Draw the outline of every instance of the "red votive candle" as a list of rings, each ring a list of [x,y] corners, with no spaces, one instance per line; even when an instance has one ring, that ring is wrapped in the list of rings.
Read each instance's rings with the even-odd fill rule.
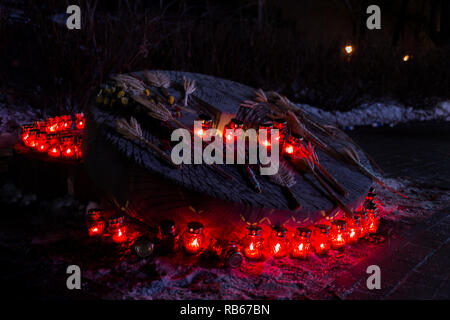
[[[103,217],[103,212],[101,209],[95,208],[89,210],[86,217],[86,223],[88,231],[89,236],[93,237],[100,236],[103,234],[106,224],[106,223]]]
[[[262,228],[258,226],[250,226],[247,228],[248,232],[243,244],[245,258],[257,260],[263,258],[263,247]]]
[[[80,113],[75,115],[76,119],[76,125],[75,123],[76,128],[81,130],[84,129],[85,123],[85,117],[83,113]]]
[[[356,243],[361,236],[362,229],[361,225],[360,216],[356,215],[352,217],[347,219],[348,230],[347,235],[347,243],[352,244]]]
[[[203,233],[203,225],[199,222],[194,221],[188,223],[186,230],[182,238],[183,247],[186,252],[190,254],[196,254],[200,253],[203,249],[205,244],[205,239]]]
[[[234,136],[234,142],[240,135],[240,133],[238,132],[234,132],[234,134],[227,132],[227,129],[230,129],[230,131],[235,130],[243,129],[244,125],[245,124],[241,121],[237,119],[233,118],[225,127],[223,137],[224,135],[224,142],[231,142]]]
[[[194,133],[198,136],[202,138],[206,137],[206,134],[207,130],[211,129],[213,124],[211,117],[209,115],[201,114],[198,119],[200,122],[201,120],[201,129],[199,129]]]
[[[111,235],[112,240],[117,243],[122,243],[127,241],[128,239],[127,234],[127,230],[126,226],[124,222],[124,217],[122,216],[120,217],[114,218],[110,220],[109,225],[109,232]]]
[[[46,132],[49,133],[56,133],[58,130],[58,119],[56,118],[48,118],[46,122]]]
[[[39,131],[36,135],[36,143],[35,147],[38,152],[47,152],[47,150],[49,146],[47,142],[47,135],[45,132]]]
[[[271,253],[273,257],[278,258],[284,257],[288,253],[289,247],[289,243],[287,237],[287,230],[285,227],[279,226],[275,226],[272,228],[270,246]]]
[[[47,154],[51,157],[55,158],[59,158],[61,155],[61,148],[57,133],[50,133],[52,134],[47,134],[47,139],[49,146],[47,152]]]
[[[291,242],[291,257],[299,259],[306,259],[308,256],[311,246],[311,231],[309,228],[297,227],[295,235]]]
[[[279,135],[278,139],[280,147],[280,151],[283,145],[285,138],[288,132],[288,128],[287,121],[284,119],[280,118],[274,120],[274,128],[279,130]]]
[[[36,139],[39,132],[39,130],[37,129],[33,129],[29,130],[27,139],[24,141],[25,145],[31,148],[35,148],[36,146]]]
[[[21,134],[20,134],[22,141],[25,145],[27,145],[27,141],[30,136],[30,134],[29,136],[30,130],[34,129],[36,127],[32,124],[21,125]]]
[[[339,250],[343,249],[345,245],[347,242],[347,224],[345,220],[335,220],[331,222],[331,235],[330,233],[331,241],[331,245],[333,249],[335,249]]]
[[[68,136],[63,136],[61,139],[61,153],[63,157],[63,158],[67,158],[70,159],[75,158],[76,154],[76,148],[74,142],[74,137],[70,135]]]
[[[70,130],[72,126],[72,122],[71,117],[70,115],[64,115],[60,117],[60,120],[59,127],[61,131],[65,131]]]
[[[298,151],[301,143],[302,143],[303,139],[303,137],[292,132],[286,140],[283,146],[283,154],[290,156],[291,156],[295,155]]]
[[[369,230],[370,223],[368,213],[364,210],[362,211],[360,211],[356,214],[358,215],[360,219],[361,229],[360,238],[362,238],[366,236],[368,234]]]
[[[313,234],[312,245],[315,251],[319,256],[327,254],[330,248],[330,241],[329,237],[330,231],[330,226],[323,224],[318,224],[314,226],[315,228]]]
[[[274,126],[273,122],[267,121],[269,122],[265,122],[259,125],[259,129],[262,130],[266,130],[266,138],[263,140],[261,136],[260,137],[259,133],[258,131],[258,136],[259,144],[263,145],[266,148],[270,150],[271,146],[272,132],[272,130]]]
[[[376,233],[380,222],[380,218],[379,216],[378,209],[375,203],[371,202],[366,206],[366,210],[368,217],[368,223],[367,232],[370,234]]]

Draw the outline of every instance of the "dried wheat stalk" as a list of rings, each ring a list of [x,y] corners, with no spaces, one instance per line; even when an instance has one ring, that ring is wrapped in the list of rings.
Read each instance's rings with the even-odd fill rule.
[[[296,198],[294,194],[290,188],[296,184],[295,176],[292,171],[285,162],[280,162],[278,173],[274,175],[270,176],[270,180],[281,187],[288,198],[288,202],[290,202],[291,209],[296,210],[301,210],[301,205]]]
[[[162,150],[158,147],[143,137],[143,133],[141,127],[135,118],[131,117],[129,122],[123,118],[116,120],[116,131],[122,135],[126,138],[133,141],[140,141],[144,143],[154,151],[167,163],[172,166],[176,168],[180,168],[182,166],[175,165],[172,161],[170,157]]]
[[[144,79],[151,85],[155,87],[165,88],[169,88],[171,83],[170,78],[167,74],[158,71],[152,72],[148,71],[144,71],[143,74]]]
[[[135,78],[135,77],[125,74],[118,74],[120,75],[116,75],[112,76],[112,79],[116,81],[120,87],[124,88],[123,89],[132,91],[132,93],[142,93],[145,89],[145,84],[140,80]]]
[[[191,132],[192,134],[192,130],[179,121],[173,117],[172,113],[160,102],[153,103],[145,97],[141,95],[133,95],[132,98],[137,102],[142,105],[146,108],[147,112],[151,117],[164,122],[172,121],[179,127],[181,127]]]
[[[185,92],[184,101],[184,106],[187,107],[188,103],[188,99],[189,95],[195,92],[196,88],[196,84],[195,80],[188,79],[184,77],[183,78],[183,87]]]

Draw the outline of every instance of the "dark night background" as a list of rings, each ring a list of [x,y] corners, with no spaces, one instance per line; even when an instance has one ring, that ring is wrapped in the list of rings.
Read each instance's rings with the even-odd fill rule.
[[[373,2],[348,0],[299,1],[295,0],[272,1],[243,0],[211,1],[204,0],[168,1],[74,1],[82,7],[82,31],[69,31],[65,26],[65,10],[70,2],[64,1],[5,1],[0,6],[1,48],[3,53],[0,77],[3,87],[29,99],[32,105],[47,108],[77,109],[84,108],[101,81],[110,73],[152,68],[189,71],[213,75],[241,82],[259,88],[278,90],[299,102],[334,110],[348,110],[368,101],[393,100],[408,106],[419,107],[431,107],[438,101],[449,98],[450,69],[449,48],[450,35],[449,2],[438,0],[391,0]],[[370,4],[379,4],[382,9],[382,30],[369,31],[365,26],[367,15],[364,9]],[[351,61],[346,61],[341,48],[348,43],[352,43],[356,51]],[[399,63],[405,53],[413,56],[408,64]]]
[[[450,148],[448,119],[450,92],[450,1],[446,0],[215,0],[107,0],[89,1],[25,0],[21,1],[1,0],[0,7],[0,179],[3,220],[0,224],[0,271],[1,289],[13,298],[63,299],[187,299],[450,299]],[[390,127],[384,123],[355,128],[347,121],[347,133],[379,163],[389,184],[409,196],[406,200],[384,190],[377,190],[389,215],[381,222],[379,235],[372,241],[354,245],[343,258],[336,255],[327,260],[316,260],[303,264],[270,262],[260,269],[247,265],[243,271],[224,275],[222,270],[203,268],[175,268],[164,260],[146,263],[139,260],[127,260],[110,248],[94,245],[87,239],[83,216],[88,199],[74,199],[61,188],[46,182],[39,194],[17,185],[17,172],[30,172],[13,165],[11,138],[23,122],[39,117],[87,110],[101,83],[114,73],[129,72],[144,69],[179,70],[211,75],[243,83],[252,87],[278,91],[293,101],[326,110],[333,116],[338,112],[356,110],[365,104],[382,103],[388,114],[393,104],[420,111],[410,123],[405,113]],[[84,292],[67,291],[65,285],[67,263],[80,260],[87,271]],[[375,293],[364,290],[365,265],[370,262],[380,265],[385,270],[383,291]],[[71,3],[81,6],[82,29],[71,31],[65,27],[66,9]],[[365,8],[373,3],[381,7],[381,30],[367,30]],[[431,121],[416,122],[423,111],[435,115],[434,107],[443,102],[447,103]],[[351,43],[355,50],[350,59],[343,48]],[[301,280],[291,283],[288,276],[302,276]],[[404,55],[411,56],[408,62],[401,61]],[[46,189],[58,192],[45,195]],[[220,285],[229,289],[225,294]]]

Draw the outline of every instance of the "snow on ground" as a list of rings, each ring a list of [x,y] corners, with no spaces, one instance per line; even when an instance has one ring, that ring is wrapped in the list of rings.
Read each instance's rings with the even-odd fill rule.
[[[415,109],[397,104],[393,103],[389,104],[385,103],[367,103],[362,105],[358,108],[343,112],[339,111],[327,111],[305,104],[298,104],[302,109],[339,127],[350,129],[355,126],[375,126],[388,125],[393,126],[400,123],[415,121],[428,121],[433,120],[450,121],[450,101],[439,102],[434,108],[428,110],[422,109]]]

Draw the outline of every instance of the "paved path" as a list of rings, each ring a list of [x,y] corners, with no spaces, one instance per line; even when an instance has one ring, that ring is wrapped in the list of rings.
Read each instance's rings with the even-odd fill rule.
[[[353,271],[337,280],[335,284],[339,297],[347,299],[450,299],[450,202],[447,208],[433,214],[425,221],[410,228],[395,226],[398,236],[395,240],[389,241],[368,259],[355,267]],[[450,190],[450,124],[428,124],[403,125],[395,128],[361,128],[349,133],[378,163],[388,177],[405,177],[423,186],[432,186],[444,189]],[[368,290],[366,284],[367,275],[365,271],[369,264],[375,264],[380,266],[382,274],[382,290]],[[384,225],[385,229],[390,225]]]

